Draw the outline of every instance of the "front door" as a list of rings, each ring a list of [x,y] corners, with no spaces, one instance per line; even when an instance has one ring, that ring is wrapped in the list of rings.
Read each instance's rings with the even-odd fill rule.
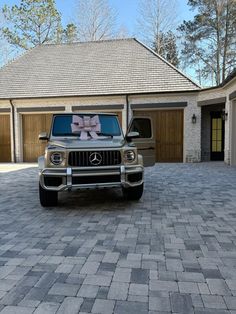
[[[134,117],[131,122],[129,129],[129,132],[138,132],[139,134],[139,138],[133,140],[138,149],[138,151],[143,157],[144,166],[148,167],[149,166],[153,166],[155,163],[155,157],[156,153],[155,144],[155,139],[153,129],[152,117],[142,116],[138,117]]]
[[[224,122],[222,118],[222,112],[211,112],[211,160],[213,161],[224,160]]]

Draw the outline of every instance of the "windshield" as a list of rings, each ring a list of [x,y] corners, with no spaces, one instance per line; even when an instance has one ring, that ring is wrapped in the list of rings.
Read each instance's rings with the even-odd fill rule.
[[[112,136],[120,136],[121,134],[120,126],[116,115],[106,115],[98,114],[100,115],[92,114],[72,114],[70,115],[63,115],[55,116],[52,131],[52,136],[78,136],[81,134],[81,130],[86,130],[89,134],[89,128],[84,129],[83,123],[86,118],[91,118],[91,120],[98,117],[96,120],[95,124],[99,123],[100,127],[99,128],[95,128],[95,132],[99,135]],[[91,123],[91,132],[94,128],[94,123]],[[75,132],[73,126],[79,126]],[[80,121],[82,126],[80,128]]]

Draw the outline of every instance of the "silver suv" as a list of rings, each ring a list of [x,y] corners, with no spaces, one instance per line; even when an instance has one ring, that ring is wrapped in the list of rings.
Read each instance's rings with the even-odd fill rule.
[[[143,193],[143,177],[144,169],[143,156],[138,153],[137,146],[140,146],[149,166],[154,163],[153,155],[154,147],[152,138],[141,139],[138,129],[141,117],[133,120],[126,136],[124,136],[118,120],[118,116],[114,114],[103,114],[79,113],[77,114],[54,114],[50,134],[42,133],[39,135],[39,139],[48,141],[45,151],[45,155],[39,157],[38,161],[39,167],[39,193],[41,205],[45,207],[50,206],[56,206],[58,201],[58,192],[66,190],[113,187],[122,187],[124,197],[130,200],[137,200],[141,198]],[[137,145],[133,142],[137,139]]]

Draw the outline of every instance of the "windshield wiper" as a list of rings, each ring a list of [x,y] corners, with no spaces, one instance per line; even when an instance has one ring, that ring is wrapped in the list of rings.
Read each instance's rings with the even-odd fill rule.
[[[114,135],[106,133],[100,132],[96,134],[99,134],[97,135],[105,136],[113,138],[114,136]]]

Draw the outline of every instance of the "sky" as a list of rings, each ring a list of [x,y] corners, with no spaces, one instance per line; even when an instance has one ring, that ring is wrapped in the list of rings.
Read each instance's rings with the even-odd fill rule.
[[[109,0],[110,4],[115,8],[118,14],[118,23],[125,27],[128,31],[130,36],[134,36],[135,34],[136,18],[138,14],[138,0]],[[61,12],[63,20],[63,24],[65,25],[71,21],[75,15],[76,0],[56,0],[57,8]],[[184,19],[188,20],[193,16],[193,12],[190,11],[187,5],[188,0],[176,0],[178,4],[178,13],[180,24]],[[0,8],[5,4],[9,5],[18,4],[20,3],[20,0],[0,0]]]
[[[137,32],[137,22],[136,22],[138,14],[138,6],[139,0],[109,0],[112,7],[114,7],[118,15],[118,19],[117,23],[126,29],[128,33],[128,37],[138,37]],[[55,0],[58,9],[62,16],[62,23],[64,27],[71,22],[75,22],[76,13],[76,4],[77,0]],[[193,18],[194,14],[189,8],[187,4],[188,0],[176,0],[177,4],[177,8],[178,24],[181,24],[183,20],[188,20]],[[20,4],[20,0],[0,0],[0,8],[5,4],[11,6],[15,4]],[[194,71],[190,69],[185,69],[185,73],[186,73],[192,77],[194,76]]]
[[[138,0],[109,0],[110,4],[115,8],[118,14],[118,23],[126,27],[129,32],[130,36],[135,35],[136,19],[138,12]],[[76,0],[56,0],[57,6],[59,10],[63,16],[63,22],[66,24],[74,15],[76,4]],[[178,4],[178,8],[179,12],[178,12],[180,24],[185,18],[187,20],[193,18],[193,12],[190,11],[187,5],[188,0],[176,0]],[[15,2],[15,0],[10,0],[10,2]],[[3,1],[5,0],[0,0],[0,2]]]

